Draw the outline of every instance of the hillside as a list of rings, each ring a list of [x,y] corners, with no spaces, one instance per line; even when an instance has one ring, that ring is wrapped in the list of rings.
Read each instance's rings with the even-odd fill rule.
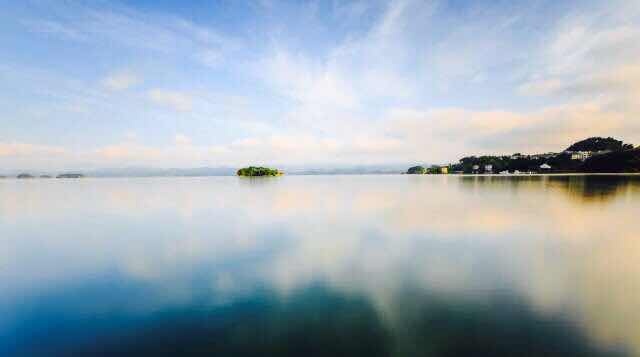
[[[591,157],[585,161],[582,167],[582,171],[595,173],[600,172],[612,173],[631,172],[640,172],[640,148],[635,149],[609,153]]]
[[[568,147],[565,151],[575,152],[578,151],[596,152],[605,151],[617,151],[628,150],[633,149],[633,145],[622,143],[624,142],[610,137],[606,138],[598,137],[592,137],[580,141],[575,143]]]
[[[587,172],[592,173],[607,173],[640,172],[640,148],[634,149],[633,145],[613,138],[591,137],[572,144],[564,151],[557,153],[550,153],[526,155],[518,154],[499,156],[486,155],[482,156],[470,156],[460,159],[458,163],[449,165],[449,171],[453,172],[470,173],[530,172],[542,172],[542,165],[548,165],[544,172],[565,173]],[[584,152],[585,154],[574,155],[575,152]]]

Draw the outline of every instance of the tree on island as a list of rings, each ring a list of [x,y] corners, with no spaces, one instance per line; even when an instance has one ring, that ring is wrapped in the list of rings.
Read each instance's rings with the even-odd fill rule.
[[[411,167],[407,170],[407,174],[424,174],[428,171],[427,170],[425,167],[421,166],[413,166],[415,167]]]
[[[279,176],[285,174],[277,169],[268,168],[264,167],[257,167],[251,166],[249,167],[242,168],[237,171],[237,176],[247,176],[251,177],[258,176]]]
[[[633,149],[633,145],[623,143],[623,141],[617,140],[611,137],[606,138],[598,137],[591,137],[573,144],[564,151],[586,151],[590,152],[609,151],[620,151],[629,150]]]

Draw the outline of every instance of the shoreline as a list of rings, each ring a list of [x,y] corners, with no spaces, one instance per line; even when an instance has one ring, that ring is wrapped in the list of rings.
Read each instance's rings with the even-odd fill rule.
[[[521,173],[517,174],[467,174],[461,173],[439,174],[417,174],[395,173],[360,173],[320,174],[290,174],[285,176],[406,176],[419,177],[423,176],[436,177],[447,177],[451,176],[460,177],[519,177],[552,176],[640,176],[639,172],[621,173],[601,173],[573,172],[571,173],[537,173],[525,174]],[[13,177],[6,177],[0,178],[0,182],[7,181],[37,181],[58,182],[62,181],[67,182],[71,181],[73,182],[82,181],[88,179],[139,179],[162,178],[170,179],[171,178],[182,178],[186,179],[193,178],[203,178],[214,177],[218,178],[227,177],[231,177],[244,178],[244,176],[226,175],[203,175],[199,176],[196,175],[192,176],[86,176],[81,179],[55,179],[34,177],[29,179]],[[272,176],[254,176],[253,178],[274,177]]]

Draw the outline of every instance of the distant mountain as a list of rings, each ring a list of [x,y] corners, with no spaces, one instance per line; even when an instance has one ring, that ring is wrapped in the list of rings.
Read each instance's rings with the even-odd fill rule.
[[[236,169],[227,167],[211,168],[207,167],[195,168],[154,168],[131,167],[127,168],[118,168],[100,169],[88,172],[88,176],[101,177],[177,177],[218,176],[232,176],[236,174]]]
[[[55,177],[59,179],[78,178],[83,178],[84,176],[83,174],[79,173],[63,173],[65,174],[60,174]]]
[[[85,171],[87,176],[100,177],[163,177],[161,176],[174,177],[221,176],[235,176],[238,168],[226,167],[177,168],[154,168],[130,167],[128,168],[122,168],[100,169],[92,171]],[[405,164],[391,164],[389,165],[368,165],[340,166],[332,167],[328,166],[320,167],[298,166],[277,166],[289,175],[347,175],[370,174],[397,174],[405,171]]]
[[[161,168],[139,167],[126,167],[120,168],[84,169],[77,171],[82,173],[87,177],[195,177],[218,176],[235,176],[237,172],[238,167],[210,167],[188,168]],[[377,165],[352,165],[330,166],[327,165],[315,167],[310,166],[278,165],[278,168],[290,175],[350,175],[373,174],[396,174],[404,172],[407,164],[401,164]],[[2,175],[13,177],[25,171],[8,170],[0,173]],[[42,175],[53,175],[34,169],[29,171],[33,176]],[[58,172],[63,172],[68,171],[63,169]]]
[[[283,170],[289,175],[355,175],[378,174],[396,174],[406,172],[406,164],[395,165],[394,163],[389,165],[369,165],[349,166],[327,167],[307,168],[309,167],[284,167]]]

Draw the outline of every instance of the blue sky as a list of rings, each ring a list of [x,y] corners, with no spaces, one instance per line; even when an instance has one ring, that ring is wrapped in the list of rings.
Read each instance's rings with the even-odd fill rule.
[[[55,169],[138,166],[183,167],[257,164],[308,165],[371,164],[454,161],[465,154],[551,151],[562,149],[575,140],[594,135],[611,135],[638,144],[640,135],[640,1],[439,1],[417,0],[366,1],[165,1],[0,1],[0,164],[5,169],[39,168]]]

